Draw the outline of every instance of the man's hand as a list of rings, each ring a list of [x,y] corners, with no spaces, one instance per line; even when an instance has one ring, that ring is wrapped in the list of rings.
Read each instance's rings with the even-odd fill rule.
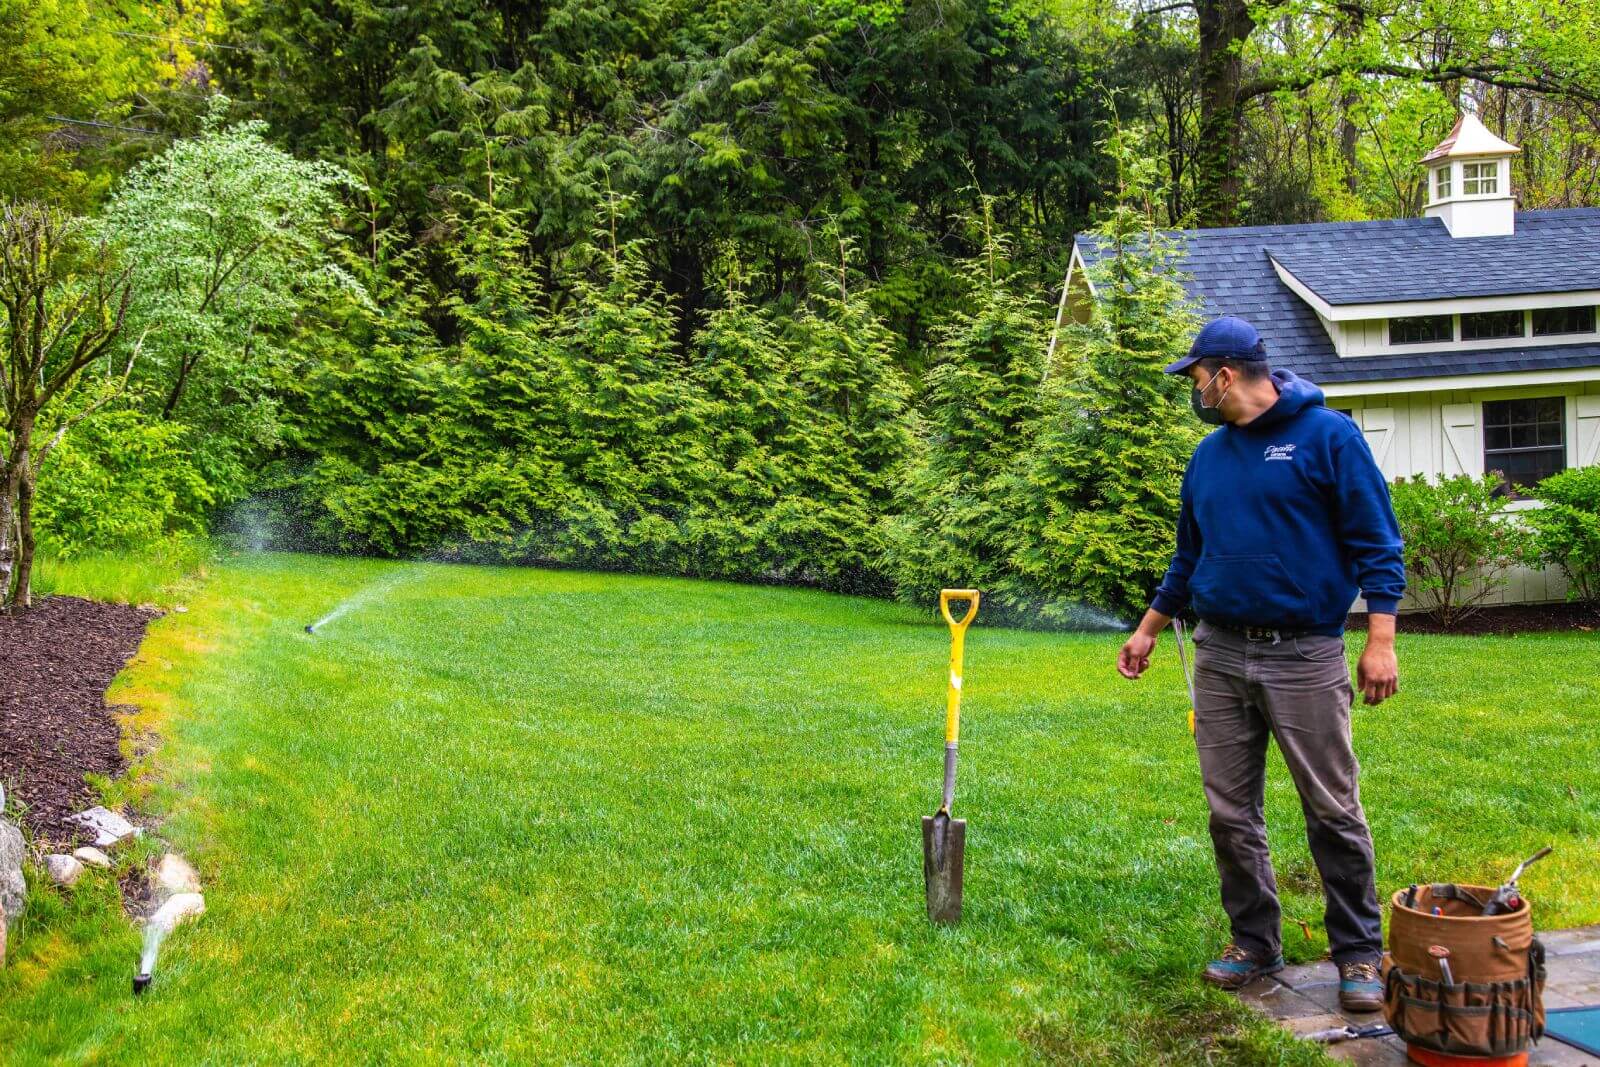
[[[1118,656],[1117,669],[1125,678],[1136,679],[1148,668],[1150,657],[1157,643],[1157,636],[1171,621],[1171,617],[1157,613],[1153,608],[1148,610],[1135,631],[1122,646]]]
[[[1150,656],[1156,645],[1157,639],[1136,630],[1128,639],[1120,650],[1117,663],[1117,669],[1125,678],[1138,679],[1149,666]]]
[[[1364,695],[1364,704],[1377,705],[1398,692],[1398,672],[1396,652],[1394,647],[1395,615],[1370,614],[1368,620],[1368,640],[1357,666],[1357,685]]]

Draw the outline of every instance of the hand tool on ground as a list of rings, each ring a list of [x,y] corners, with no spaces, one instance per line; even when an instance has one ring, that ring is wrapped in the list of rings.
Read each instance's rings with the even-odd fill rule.
[[[1386,1024],[1373,1024],[1365,1026],[1350,1025],[1311,1032],[1303,1035],[1304,1039],[1325,1044],[1331,1044],[1349,1040],[1381,1037],[1391,1035],[1394,1031]]]
[[[978,590],[946,589],[940,593],[940,611],[951,632],[951,647],[947,691],[942,802],[936,814],[922,817],[922,828],[927,914],[934,923],[953,924],[959,921],[962,907],[964,849],[966,821],[951,819],[957,758],[965,631],[977,613],[980,596]],[[953,600],[969,601],[966,613],[958,620],[952,615],[950,605]]]
[[[1449,962],[1450,950],[1444,946],[1432,945],[1428,949],[1429,955],[1434,958],[1438,965],[1443,983],[1447,988],[1455,985]]]
[[[1185,628],[1181,618],[1173,617],[1172,624],[1175,634],[1178,656],[1190,698],[1190,707],[1187,718],[1188,726],[1192,734],[1195,732],[1195,691],[1193,677],[1189,665],[1184,642]]]
[[[1530,865],[1552,852],[1552,846],[1546,846],[1520,863],[1507,881],[1497,889],[1484,908],[1482,914],[1488,916],[1516,911],[1522,904],[1517,882],[1524,871]]]

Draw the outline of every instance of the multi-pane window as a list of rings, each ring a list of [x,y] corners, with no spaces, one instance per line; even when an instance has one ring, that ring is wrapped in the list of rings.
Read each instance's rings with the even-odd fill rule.
[[[1451,167],[1447,165],[1434,169],[1435,183],[1435,200],[1441,200],[1449,198],[1451,194]]]
[[[1524,313],[1521,309],[1461,314],[1461,340],[1467,341],[1524,337]]]
[[[1453,321],[1451,315],[1435,315],[1392,318],[1387,321],[1390,345],[1407,345],[1453,341]]]
[[[1593,305],[1536,309],[1532,313],[1532,332],[1535,337],[1569,334],[1593,333],[1595,329],[1595,309]]]
[[[1536,485],[1539,481],[1565,468],[1565,428],[1564,399],[1559,397],[1483,402],[1484,443],[1484,470],[1499,473],[1502,483],[1502,494],[1520,495],[1518,490]]]
[[[1498,161],[1474,163],[1470,162],[1462,164],[1463,190],[1464,195],[1491,195],[1497,193],[1498,179]]]

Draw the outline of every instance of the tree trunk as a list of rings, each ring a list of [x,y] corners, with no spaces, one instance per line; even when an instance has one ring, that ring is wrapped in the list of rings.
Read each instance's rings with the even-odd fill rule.
[[[31,552],[24,561],[20,532],[21,515],[24,507],[22,492],[30,458],[33,417],[22,414],[18,419],[11,435],[7,461],[0,471],[0,611],[11,611],[16,605],[27,606],[14,594],[18,587],[25,589],[30,585],[26,571],[31,565]],[[32,494],[27,495],[27,506],[31,508]],[[27,526],[31,536],[31,520]]]
[[[31,606],[31,575],[35,552],[35,540],[32,519],[32,508],[34,499],[35,477],[27,465],[29,460],[25,457],[17,498],[18,547],[11,606],[12,610],[25,609]]]
[[[1199,224],[1204,227],[1233,225],[1237,219],[1236,210],[1242,189],[1238,160],[1242,119],[1243,46],[1255,27],[1245,0],[1201,0],[1199,7],[1200,74],[1201,115],[1197,148],[1192,162],[1196,177],[1195,203]]]
[[[1344,183],[1347,191],[1354,196],[1358,191],[1359,185],[1357,148],[1358,134],[1354,113],[1359,105],[1359,93],[1352,87],[1342,92],[1340,99],[1340,153],[1345,172]],[[1358,7],[1348,11],[1340,29],[1340,35],[1352,46],[1359,40],[1365,26],[1365,10]]]
[[[13,559],[15,544],[13,537],[14,525],[14,495],[9,489],[9,476],[0,485],[0,613],[9,610],[12,581],[14,570]]]

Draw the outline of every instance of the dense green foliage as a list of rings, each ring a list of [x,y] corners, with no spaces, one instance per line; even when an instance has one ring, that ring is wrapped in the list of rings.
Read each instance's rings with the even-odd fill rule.
[[[1430,481],[1424,474],[1395,483],[1390,492],[1404,543],[1408,593],[1446,628],[1472,615],[1505,582],[1507,570],[1533,558],[1528,530],[1509,513],[1501,479],[1493,473],[1479,478],[1463,475]]]
[[[34,520],[48,533],[55,555],[73,557],[91,549],[138,549],[175,534],[202,532],[206,513],[214,502],[212,487],[186,447],[192,433],[181,424],[153,419],[134,409],[120,409],[86,420],[48,457],[44,493],[40,499]]]
[[[1120,612],[1139,608],[1163,566],[1183,460],[1197,435],[1159,367],[1190,330],[1163,227],[1413,214],[1421,201],[1419,157],[1469,102],[1499,133],[1526,142],[1513,176],[1525,206],[1582,204],[1600,188],[1600,147],[1587,111],[1600,96],[1590,52],[1593,11],[1511,0],[1486,12],[1441,0],[1331,6],[1299,0],[1199,0],[1192,6],[1041,0],[835,0],[482,3],[469,0],[49,2],[5,7],[0,36],[0,197],[44,197],[100,222],[137,294],[112,365],[137,354],[123,394],[101,406],[40,484],[39,534],[57,554],[100,551],[224,521],[258,544],[574,564],[890,592],[921,602],[942,584],[981,584],[1014,616],[1068,622],[1078,602]],[[1073,234],[1089,230],[1118,251],[1095,322],[1051,324]],[[85,413],[89,394],[58,412],[57,428]]]
[[[1600,609],[1600,466],[1566,470],[1540,482],[1534,493],[1544,506],[1527,513],[1526,518],[1535,533],[1538,554],[1542,560],[1560,567],[1569,579],[1569,597]]]

